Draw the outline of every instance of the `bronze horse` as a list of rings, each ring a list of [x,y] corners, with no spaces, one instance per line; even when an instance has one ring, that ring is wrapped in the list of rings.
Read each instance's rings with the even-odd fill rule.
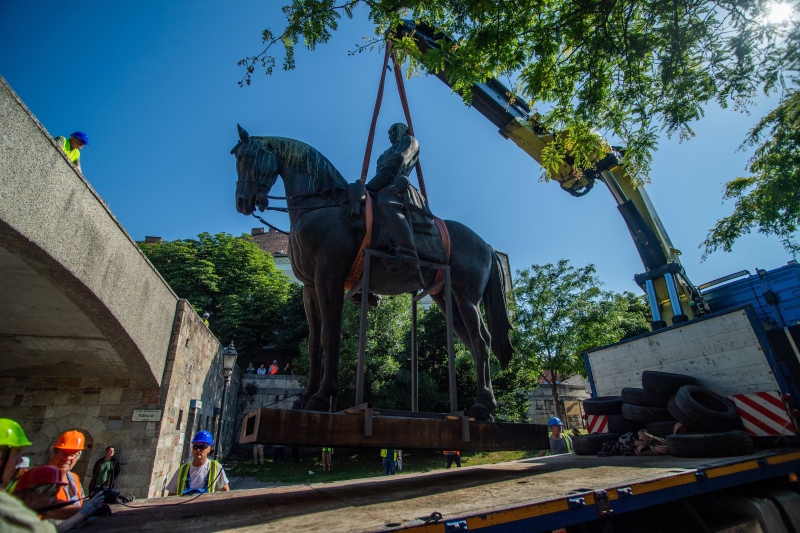
[[[240,141],[230,152],[235,155],[238,178],[236,192],[236,208],[241,214],[250,215],[258,208],[262,211],[269,205],[267,195],[279,176],[284,180],[291,228],[289,254],[294,274],[304,283],[303,298],[309,329],[308,347],[310,362],[308,385],[302,399],[303,409],[327,412],[333,406],[339,389],[339,359],[344,297],[344,284],[364,236],[363,229],[354,228],[340,217],[340,205],[344,200],[347,182],[330,162],[314,148],[300,141],[278,137],[252,137],[239,126]],[[454,332],[473,355],[477,376],[477,393],[469,414],[479,420],[492,420],[491,413],[497,406],[491,384],[489,360],[490,346],[505,367],[513,354],[509,334],[511,327],[507,314],[503,283],[496,254],[476,233],[458,222],[445,221],[450,235],[451,247],[450,261],[452,286]],[[427,285],[433,282],[437,271],[422,268],[422,275]],[[442,293],[432,297],[443,313],[446,306]],[[483,321],[479,305],[483,298],[487,325]],[[371,287],[376,294],[389,294],[379,287]],[[325,355],[325,365],[321,366],[321,354]]]

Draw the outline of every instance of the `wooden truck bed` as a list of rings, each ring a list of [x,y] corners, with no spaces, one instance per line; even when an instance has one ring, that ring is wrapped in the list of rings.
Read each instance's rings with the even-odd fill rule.
[[[93,531],[239,531],[291,532],[342,531],[354,532],[391,531],[440,532],[465,530],[501,530],[511,526],[536,531],[555,529],[600,517],[605,500],[611,512],[620,513],[800,470],[800,449],[784,449],[725,459],[680,459],[669,456],[647,457],[607,457],[564,455],[499,464],[333,483],[321,483],[219,493],[197,497],[172,497],[134,501],[126,507],[114,505],[114,515],[97,518],[86,530]]]

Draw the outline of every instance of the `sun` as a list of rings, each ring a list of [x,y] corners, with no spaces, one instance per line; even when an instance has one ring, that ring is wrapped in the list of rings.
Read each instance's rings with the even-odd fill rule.
[[[769,4],[766,18],[766,22],[772,24],[779,24],[788,22],[792,15],[793,10],[791,3],[774,1]]]

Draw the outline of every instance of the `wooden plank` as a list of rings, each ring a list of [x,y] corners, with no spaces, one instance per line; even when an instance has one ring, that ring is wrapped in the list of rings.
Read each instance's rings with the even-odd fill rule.
[[[329,413],[261,408],[248,413],[243,420],[240,443],[281,444],[285,445],[396,448],[411,449],[503,450],[545,449],[549,447],[548,431],[546,425],[479,422],[468,419],[468,441],[466,439],[461,417],[450,417],[437,419],[404,417],[372,416],[372,435],[365,435],[364,414]]]
[[[641,373],[645,370],[651,370],[685,374],[697,377],[700,384],[722,395],[729,395],[780,389],[767,361],[762,347],[745,311],[739,310],[730,313],[690,323],[678,328],[646,336],[588,353],[589,360],[598,396],[618,395],[623,387],[641,387]]]

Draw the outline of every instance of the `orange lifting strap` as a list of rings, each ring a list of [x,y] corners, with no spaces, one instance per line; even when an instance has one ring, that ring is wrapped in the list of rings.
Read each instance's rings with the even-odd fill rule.
[[[377,119],[380,111],[385,83],[385,76],[388,66],[389,57],[391,56],[393,64],[393,69],[400,98],[410,135],[414,137],[414,132],[405,91],[403,78],[397,63],[396,56],[391,52],[393,45],[392,41],[388,41],[385,54],[381,76],[372,119],[366,149],[360,180],[364,184],[366,181],[371,155]],[[419,190],[428,203],[427,195],[420,163],[418,158],[415,167],[419,184]]]
[[[379,86],[367,143],[360,180],[364,184],[368,173],[377,119],[380,111],[385,84],[385,76],[388,66],[388,62],[390,55],[393,62],[393,69],[400,98],[410,135],[414,136],[413,128],[405,91],[403,78],[397,63],[396,56],[391,52],[393,45],[392,41],[388,41],[385,54]],[[367,193],[366,214],[366,223],[367,231],[349,275],[345,283],[345,288],[349,290],[355,285],[362,276],[364,263],[364,250],[371,245],[372,227],[372,207],[370,197]],[[450,239],[446,226],[441,219],[434,217],[434,221],[436,225],[444,244],[448,261],[450,256]],[[428,199],[420,163],[418,159],[415,165],[420,191],[427,204]],[[438,270],[434,283],[438,283],[444,276],[444,270]],[[442,290],[441,286],[430,293],[435,295]]]

